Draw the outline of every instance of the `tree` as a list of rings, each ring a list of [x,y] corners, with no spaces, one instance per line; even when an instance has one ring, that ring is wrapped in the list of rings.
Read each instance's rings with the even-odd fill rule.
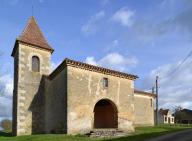
[[[180,106],[176,106],[174,109],[174,115],[176,124],[177,123],[181,123],[181,120],[186,116],[184,112],[182,112],[183,108]]]
[[[3,119],[5,120],[2,120],[0,124],[2,128],[6,131],[11,131],[12,129],[12,121],[8,119]]]

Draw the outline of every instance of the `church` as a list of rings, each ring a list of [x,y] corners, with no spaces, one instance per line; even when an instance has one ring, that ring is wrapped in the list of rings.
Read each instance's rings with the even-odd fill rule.
[[[154,126],[154,104],[156,95],[151,93],[146,92],[135,89],[134,82],[138,77],[137,75],[129,74],[110,69],[92,65],[71,59],[66,58],[56,69],[51,72],[51,56],[54,51],[46,39],[39,27],[33,15],[29,20],[21,35],[16,39],[13,50],[11,55],[14,59],[14,79],[13,102],[13,122],[12,129],[15,136],[23,135],[56,133],[71,134],[86,134],[98,129],[104,130],[111,129],[122,131],[126,133],[134,132],[134,127],[139,126]]]

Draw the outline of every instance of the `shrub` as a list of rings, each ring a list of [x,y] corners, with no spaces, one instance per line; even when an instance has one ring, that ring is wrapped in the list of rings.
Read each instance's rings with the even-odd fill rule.
[[[8,119],[3,119],[5,120],[2,120],[0,124],[2,128],[6,131],[11,131],[12,129],[12,121]]]

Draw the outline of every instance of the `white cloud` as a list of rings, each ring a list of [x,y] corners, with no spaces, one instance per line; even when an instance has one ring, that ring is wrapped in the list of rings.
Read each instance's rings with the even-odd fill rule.
[[[97,65],[97,63],[94,57],[87,57],[85,61],[87,63],[93,65]]]
[[[0,117],[11,117],[12,111],[12,103],[13,87],[13,80],[11,76],[12,75],[7,74],[0,77],[0,87],[4,89],[3,95],[1,96],[0,97]]]
[[[147,18],[144,16],[136,21],[133,28],[135,35],[138,39],[138,40],[143,41],[149,43],[159,40],[162,40],[162,37],[168,36],[169,38],[172,36],[177,36],[179,37],[182,33],[182,37],[188,38],[191,42],[192,24],[191,14],[192,12],[192,1],[190,0],[185,0],[181,1],[177,0],[163,0],[161,3],[160,9],[157,9],[157,13],[155,15],[151,15],[151,18]],[[161,19],[157,19],[157,15],[161,16]],[[162,11],[161,12],[161,13],[158,12]]]
[[[119,23],[123,26],[127,26],[128,27],[132,26],[133,22],[133,17],[135,13],[127,8],[125,7],[122,8],[115,13],[112,18],[112,20]]]
[[[55,70],[61,63],[61,61],[57,62],[51,61],[51,72]]]
[[[7,74],[0,77],[0,84],[4,89],[5,96],[9,96],[8,97],[12,96],[13,92],[13,79],[11,75]]]
[[[158,67],[158,68],[151,71],[149,75],[146,79],[144,83],[145,87],[150,87],[153,85],[154,79],[156,75],[159,75],[160,79],[159,80],[159,87],[160,85],[159,94],[159,98],[160,106],[165,108],[169,108],[180,105],[181,106],[185,108],[192,108],[192,72],[191,74],[192,70],[191,60],[190,59],[184,63],[179,69],[176,69],[180,63],[180,62],[173,64],[169,64],[162,66]],[[176,70],[178,71],[173,71]]]
[[[104,49],[105,52],[110,52],[115,51],[120,47],[120,43],[119,40],[116,39],[114,40],[107,45]]]
[[[96,65],[105,67],[121,71],[126,71],[130,69],[131,67],[135,66],[138,62],[138,60],[134,57],[130,57],[124,56],[118,53],[114,52],[108,54],[99,60],[97,62],[94,57],[87,57],[85,62],[87,63]]]
[[[101,11],[97,13],[89,19],[87,23],[82,26],[81,30],[84,34],[88,35],[93,34],[98,31],[98,27],[97,23],[102,19],[105,17],[105,12],[103,11]]]
[[[118,53],[111,53],[109,54],[108,54],[103,58],[99,61],[100,64],[104,66],[107,66],[115,68],[117,67],[121,69],[119,70],[124,70],[126,66],[133,65],[137,64],[137,59],[133,57],[129,58],[131,57],[126,57]]]
[[[12,113],[12,98],[4,97],[5,96],[0,96],[0,117],[11,117]]]

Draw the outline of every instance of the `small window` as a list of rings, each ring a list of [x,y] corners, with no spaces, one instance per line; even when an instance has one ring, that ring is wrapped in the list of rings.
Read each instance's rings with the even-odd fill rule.
[[[172,118],[172,122],[174,122],[174,118]]]
[[[103,78],[103,87],[106,88],[108,87],[108,78]]]
[[[164,118],[165,122],[167,122],[167,117]]]
[[[32,59],[32,71],[37,72],[41,71],[40,70],[40,62],[39,57],[35,56],[33,56]]]

